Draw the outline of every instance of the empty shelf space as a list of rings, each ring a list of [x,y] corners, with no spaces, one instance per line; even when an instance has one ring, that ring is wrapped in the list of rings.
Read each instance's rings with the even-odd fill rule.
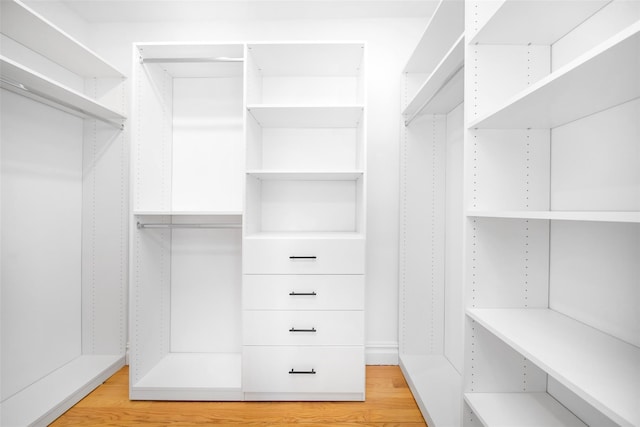
[[[10,59],[0,56],[0,72],[2,76],[2,88],[12,91],[16,93],[45,103],[82,117],[93,117],[120,127],[125,119],[125,116],[97,102],[74,90],[59,84],[43,75],[27,68]]]
[[[467,217],[503,218],[524,219],[560,220],[575,221],[617,222],[625,223],[640,223],[640,212],[630,211],[529,211],[467,211]]]
[[[492,112],[470,123],[468,128],[506,129],[553,128],[631,100],[640,96],[640,54],[640,22],[637,22],[531,86]]]
[[[400,358],[400,366],[412,392],[426,420],[428,425],[448,427],[457,427],[461,425],[460,414],[460,408],[461,376],[444,356],[438,355],[410,355],[402,354]]]
[[[2,425],[10,426],[37,425],[46,425],[54,420],[121,368],[125,363],[124,355],[82,355],[63,366],[1,403]]]
[[[466,314],[557,380],[587,402],[617,423],[624,426],[634,426],[640,424],[640,411],[636,403],[640,400],[640,352],[639,348],[549,309],[468,309]]]
[[[297,106],[281,105],[269,105],[261,104],[247,106],[249,112],[262,127],[281,128],[350,128],[357,127],[359,123],[362,119],[364,107],[361,105],[339,106],[317,106],[301,105]]]
[[[458,38],[447,53],[415,95],[403,112],[403,116],[410,121],[414,117],[419,113],[442,114],[449,112],[456,106],[462,102],[464,94],[463,72],[462,71],[464,63],[464,36],[462,33]]]
[[[241,211],[171,211],[163,211],[141,210],[137,210],[133,212],[134,215],[145,216],[168,216],[191,217],[205,217],[209,216],[216,217],[223,217],[227,216],[232,218],[236,218],[240,219],[242,215]]]
[[[475,414],[486,427],[535,427],[539,426],[552,427],[586,427],[586,425],[556,400],[548,394],[542,393],[465,393],[465,400]]]
[[[277,171],[255,170],[249,170],[247,174],[261,180],[293,180],[316,181],[353,181],[359,179],[363,176],[363,171]]]
[[[610,2],[610,0],[576,1],[538,0],[533,1],[511,0],[505,0],[487,22],[470,41],[471,44],[539,44],[550,45],[562,37]]]
[[[123,74],[82,44],[21,2],[16,0],[1,1],[1,21],[2,33],[31,49],[37,52],[82,77],[124,77]]]
[[[169,353],[163,358],[145,375],[131,387],[131,399],[184,400],[242,400],[241,385],[241,353]]]
[[[446,52],[464,30],[464,2],[453,0],[441,0],[438,5],[404,70],[407,73],[426,73],[431,74],[436,67],[440,59],[445,56]]]

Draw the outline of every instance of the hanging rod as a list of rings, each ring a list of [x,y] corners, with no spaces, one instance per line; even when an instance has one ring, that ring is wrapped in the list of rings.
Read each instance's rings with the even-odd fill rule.
[[[446,87],[448,83],[454,79],[464,68],[464,65],[462,65],[451,73],[440,86],[437,91],[426,100],[404,123],[405,127],[409,126],[414,119],[419,115],[426,106],[430,104],[433,99]]]
[[[137,229],[152,228],[167,228],[171,229],[175,228],[188,229],[192,228],[203,229],[235,229],[243,227],[241,224],[233,223],[218,223],[184,224],[176,224],[154,223],[145,223],[137,222]]]
[[[21,83],[10,80],[0,76],[0,83],[16,89],[6,88],[13,92],[27,97],[41,103],[58,109],[62,111],[69,112],[68,110],[96,119],[120,129],[124,129],[124,124],[104,118],[75,106],[67,103],[36,90],[30,88]]]
[[[243,62],[245,58],[225,57],[205,57],[183,58],[148,58],[140,57],[140,63],[216,63],[239,62]]]

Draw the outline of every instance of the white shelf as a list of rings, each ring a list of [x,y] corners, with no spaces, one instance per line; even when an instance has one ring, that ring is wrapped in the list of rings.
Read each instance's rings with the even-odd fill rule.
[[[143,216],[176,216],[191,217],[214,216],[224,216],[241,217],[243,213],[240,211],[197,211],[199,212],[190,211],[137,211],[137,210],[133,212],[134,215]]]
[[[465,393],[465,400],[476,415],[486,427],[585,427],[586,425],[556,400],[547,393]]]
[[[640,348],[634,346],[549,309],[467,309],[467,315],[538,366],[585,401],[620,425],[629,427],[640,425],[640,409],[638,405],[640,398]]]
[[[301,43],[280,43],[276,44],[264,43],[253,43],[248,45],[248,49],[263,76],[358,76],[362,63],[364,44],[360,42],[345,43],[341,42],[321,42],[315,43],[303,42]]]
[[[508,129],[553,128],[631,100],[640,96],[640,54],[640,21],[632,25],[583,55],[544,78],[490,113],[470,123],[468,128]]]
[[[94,117],[118,127],[122,126],[122,122],[126,119],[124,115],[103,105],[68,87],[61,85],[41,74],[27,68],[10,59],[0,56],[0,72],[2,79],[1,87],[19,94],[39,101],[82,117]]]
[[[611,0],[569,1],[547,0],[524,1],[520,0],[505,0],[486,23],[471,40],[469,44],[519,44],[550,45],[565,35],[608,3]]]
[[[246,234],[244,239],[318,239],[323,240],[330,239],[365,239],[364,233],[354,232],[336,232],[320,231],[316,232],[312,231],[303,232],[293,231],[291,232],[259,232]]]
[[[322,106],[300,105],[295,106],[285,105],[269,105],[261,104],[259,105],[248,105],[248,110],[251,114],[262,127],[273,128],[350,128],[357,127],[362,118],[364,108],[363,105],[332,106]]]
[[[363,171],[280,171],[251,170],[246,174],[261,180],[291,180],[314,181],[352,181],[360,179],[363,175]]]
[[[241,353],[169,353],[141,379],[131,387],[132,398],[139,399],[178,400],[242,400]]]
[[[577,221],[617,222],[621,223],[640,223],[640,212],[632,211],[627,212],[609,211],[467,211],[467,217],[503,218],[524,219],[560,220]]]
[[[461,423],[460,414],[461,394],[461,376],[444,356],[438,355],[410,355],[402,354],[400,358],[400,366],[418,405],[429,426],[444,427],[459,427]]]
[[[464,33],[457,39],[438,65],[418,91],[402,113],[405,119],[409,118],[419,113],[428,114],[442,114],[447,113],[462,102],[464,95],[464,76],[462,70],[464,63]]]
[[[406,73],[425,73],[429,74],[435,69],[441,58],[443,58],[450,47],[464,30],[464,2],[456,0],[441,0],[438,5],[412,55],[406,65],[404,71]]]
[[[87,77],[125,77],[122,73],[72,37],[18,0],[2,0],[1,5],[1,23],[2,33],[31,49],[39,53],[80,76]]]
[[[83,355],[75,359],[1,403],[1,424],[5,426],[46,425],[54,420],[79,401],[95,388],[102,383],[122,367],[125,363],[124,355]]]

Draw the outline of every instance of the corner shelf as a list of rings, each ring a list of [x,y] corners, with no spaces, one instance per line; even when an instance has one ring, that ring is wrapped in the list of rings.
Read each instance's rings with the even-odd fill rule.
[[[364,105],[326,106],[304,105],[283,105],[261,104],[254,104],[246,106],[248,111],[262,127],[313,128],[350,128],[357,127],[362,120]]]
[[[249,170],[246,174],[261,180],[285,180],[308,181],[354,181],[359,179],[363,176],[364,172],[360,170],[358,171],[278,171],[256,170]]]
[[[467,211],[467,217],[498,218],[529,219],[555,220],[582,221],[612,222],[621,223],[640,223],[640,212],[626,211],[619,212],[615,211]]]
[[[469,44],[536,44],[549,45],[559,39],[606,5],[611,0],[573,1],[530,1],[504,0],[487,22],[471,40]]]
[[[629,101],[640,96],[640,54],[640,21],[630,26],[588,52],[534,84],[492,112],[470,123],[468,128],[502,129],[553,128],[586,116]]]
[[[2,87],[18,94],[40,101],[81,117],[93,117],[117,127],[121,127],[126,117],[122,114],[103,105],[89,98],[84,95],[54,81],[41,74],[27,68],[8,58],[0,56],[0,72],[2,76]]]
[[[113,77],[124,78],[123,74],[85,46],[21,2],[17,0],[1,1],[1,23],[2,33],[32,50],[37,52],[80,76],[87,77]]]
[[[403,117],[409,120],[420,113],[425,114],[443,114],[448,112],[463,101],[464,93],[464,78],[462,71],[464,64],[464,34],[461,34],[444,57],[417,92],[402,113]]]
[[[547,393],[465,393],[465,400],[475,414],[482,422],[485,427],[534,427],[538,426],[553,427],[587,427],[584,423]]]
[[[549,309],[467,309],[467,315],[524,356],[605,415],[620,425],[630,427],[640,424],[640,411],[636,403],[640,400],[640,385],[637,380],[640,373],[640,349],[632,345]]]
[[[400,366],[417,403],[426,419],[428,425],[448,427],[456,427],[461,425],[460,410],[461,376],[443,355],[415,355],[401,354],[400,359]]]

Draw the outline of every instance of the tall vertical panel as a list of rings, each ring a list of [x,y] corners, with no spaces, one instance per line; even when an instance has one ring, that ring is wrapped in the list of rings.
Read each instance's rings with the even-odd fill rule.
[[[2,198],[2,270],[2,332],[2,401],[78,356],[81,351],[81,209],[82,187],[82,120],[78,118],[12,93],[3,90],[1,110],[2,118],[1,148]]]

